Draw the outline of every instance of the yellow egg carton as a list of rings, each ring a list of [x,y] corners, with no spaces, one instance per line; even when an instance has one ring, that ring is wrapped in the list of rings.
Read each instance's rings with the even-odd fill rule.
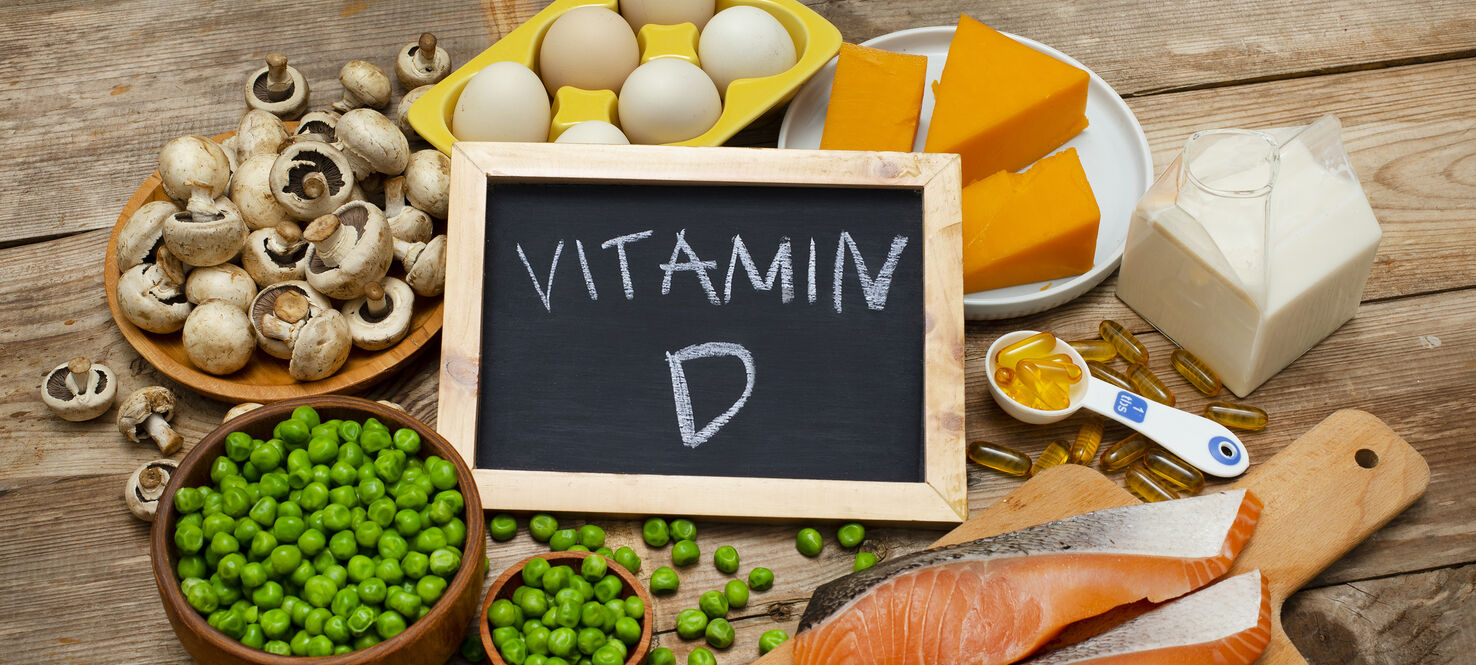
[[[798,57],[796,64],[786,71],[770,76],[734,80],[728,87],[720,117],[712,127],[695,138],[667,145],[719,146],[763,114],[789,100],[801,85],[839,51],[842,35],[834,25],[796,0],[717,0],[715,13],[734,6],[751,6],[765,11],[776,18],[793,39]],[[421,137],[446,154],[456,140],[449,128],[458,98],[470,79],[483,68],[495,62],[514,61],[535,71],[541,43],[550,25],[565,12],[583,6],[598,6],[619,12],[616,0],[557,0],[435,85],[411,106],[408,116],[411,125]],[[557,91],[553,100],[550,141],[577,122],[600,119],[618,125],[616,114],[616,94],[609,90],[591,91],[565,87]],[[678,57],[699,65],[696,49],[699,33],[690,22],[676,25],[646,25],[638,35],[642,63],[661,57]]]

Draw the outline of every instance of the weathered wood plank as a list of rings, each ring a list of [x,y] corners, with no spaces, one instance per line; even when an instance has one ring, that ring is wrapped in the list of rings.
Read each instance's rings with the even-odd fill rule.
[[[1283,609],[1283,627],[1312,665],[1389,665],[1407,663],[1438,665],[1471,662],[1476,637],[1469,628],[1476,619],[1476,602],[1472,602],[1476,586],[1476,566],[1461,566],[1389,578],[1352,582],[1306,591],[1293,597]]]

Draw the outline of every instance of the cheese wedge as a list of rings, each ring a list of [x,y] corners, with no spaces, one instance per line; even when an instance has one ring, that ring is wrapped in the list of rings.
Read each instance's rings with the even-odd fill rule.
[[[910,152],[913,148],[923,96],[927,61],[926,56],[902,54],[846,43],[841,47],[821,141],[820,149],[894,151]]]
[[[974,292],[1071,276],[1088,271],[1093,265],[1100,212],[1074,147],[1037,162],[1033,168],[1019,175],[1005,170],[966,186],[962,193],[963,229],[963,267],[965,292]]]
[[[1085,129],[1087,121],[1084,115],[1089,77],[1086,72],[1026,46],[966,16],[960,17],[940,83],[934,87],[935,105],[925,143],[927,152],[956,153],[962,155],[963,183],[969,183],[1002,170],[1016,171],[1029,165]]]

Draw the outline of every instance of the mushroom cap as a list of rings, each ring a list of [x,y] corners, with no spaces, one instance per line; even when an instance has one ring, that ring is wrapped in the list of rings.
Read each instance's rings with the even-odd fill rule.
[[[372,63],[362,60],[351,60],[340,69],[338,77],[344,93],[343,99],[333,104],[333,108],[341,112],[361,107],[382,108],[389,102],[391,90],[389,78],[382,69]]]
[[[85,358],[79,357],[58,366],[48,373],[43,382],[41,392],[43,402],[58,416],[65,420],[76,422],[90,420],[99,416],[112,406],[116,392],[116,375],[107,367],[99,363],[92,363]],[[73,364],[79,361],[86,363],[87,378],[84,385],[77,385],[72,376]]]
[[[222,419],[222,423],[228,422],[233,419],[258,408],[261,408],[264,404],[252,402],[245,402],[234,406],[226,412]]]
[[[309,221],[338,208],[350,200],[354,184],[353,170],[349,161],[340,150],[329,144],[316,141],[299,141],[285,148],[274,161],[269,177],[269,184],[272,194],[290,217],[299,221]],[[305,178],[311,174],[319,174],[323,179],[324,189],[319,196],[311,196]]]
[[[367,295],[345,303],[340,309],[347,321],[354,345],[367,350],[378,350],[387,348],[397,343],[408,333],[413,313],[414,293],[404,281],[391,277],[386,277],[379,281],[387,309],[376,315],[369,310]]]
[[[133,515],[141,520],[152,522],[157,511],[158,501],[164,494],[169,481],[177,470],[178,462],[166,458],[147,462],[132,473],[127,482],[124,493],[125,502]]]
[[[251,323],[244,309],[224,300],[210,300],[195,308],[188,317],[182,331],[182,341],[190,361],[201,370],[216,375],[230,374],[244,367],[249,361],[256,346]]]
[[[303,115],[296,128],[294,140],[313,140],[332,144],[336,139],[335,129],[340,113],[330,110],[319,110],[309,112]]]
[[[273,154],[259,154],[244,161],[234,173],[229,190],[230,198],[240,211],[242,219],[251,231],[274,226],[291,218],[274,195],[270,183],[270,174],[277,155]]]
[[[241,255],[242,265],[248,274],[260,288],[287,281],[302,280],[307,262],[308,243],[301,240],[301,233],[296,224],[290,221],[285,221],[276,226],[255,231],[248,237]],[[280,236],[284,231],[291,242],[284,241]]]
[[[117,300],[126,318],[137,327],[152,333],[171,333],[180,330],[192,307],[181,288],[164,286],[164,269],[157,264],[139,264],[120,275],[117,285]]]
[[[176,138],[165,144],[159,153],[158,168],[164,190],[170,197],[178,201],[187,201],[198,189],[207,194],[209,199],[217,199],[225,193],[231,176],[230,160],[223,148],[211,139],[196,134]]]
[[[412,206],[425,211],[438,219],[446,219],[448,214],[450,177],[451,166],[449,157],[435,148],[418,151],[412,154],[405,167],[406,197]]]
[[[151,386],[138,389],[127,396],[119,406],[117,422],[120,432],[132,442],[139,442],[149,437],[143,425],[150,415],[158,414],[167,421],[172,419],[175,399],[171,391],[161,386]]]
[[[397,55],[395,67],[396,76],[401,85],[407,90],[436,83],[450,74],[452,65],[449,53],[438,45],[434,36],[429,33],[424,33],[418,42],[409,44],[402,48]],[[423,51],[428,46],[432,54],[431,58],[424,58]]]
[[[338,370],[346,361],[352,346],[352,338],[346,318],[336,310],[329,309],[310,318],[301,329],[293,346],[288,373],[295,379],[301,381],[314,381],[328,377]]]
[[[414,140],[418,138],[418,134],[410,124],[408,118],[408,111],[418,99],[431,89],[434,85],[421,85],[410,90],[402,97],[398,104],[395,116],[395,123],[408,140]]]
[[[284,91],[278,92],[271,89],[268,75],[270,66],[260,68],[247,77],[245,85],[245,100],[249,107],[265,111],[283,119],[292,119],[300,116],[307,107],[310,94],[308,82],[297,69],[286,64],[286,59],[282,58],[283,67],[290,80],[290,86]],[[275,55],[269,53],[268,62]]]
[[[418,295],[429,297],[439,295],[444,291],[447,239],[444,234],[435,237],[421,250],[412,263],[407,261],[405,280]]]
[[[280,118],[264,110],[252,108],[244,114],[234,137],[237,161],[242,164],[254,157],[261,155],[275,156],[284,142],[289,138],[289,133]]]
[[[331,302],[305,282],[293,280],[263,287],[254,300],[247,314],[258,346],[271,356],[282,359],[291,359],[293,340],[281,340],[266,336],[263,329],[263,318],[274,311],[276,298],[287,290],[295,291],[307,297],[309,304],[309,317],[321,311],[332,310]]]
[[[163,226],[167,218],[183,210],[180,206],[172,201],[153,201],[145,204],[135,211],[124,224],[119,233],[117,244],[117,264],[119,271],[123,272],[141,263],[152,263],[158,247],[162,246]]]
[[[308,283],[328,297],[343,300],[359,297],[366,283],[384,278],[393,260],[393,239],[384,213],[371,203],[355,201],[346,204],[333,213],[342,229],[338,233],[354,233],[352,247],[337,260],[338,266],[328,267],[320,253],[321,243],[314,243],[308,254],[306,277]],[[335,235],[328,239],[335,242],[340,239]],[[305,237],[311,237],[305,229]]]
[[[239,252],[250,231],[243,220],[241,212],[229,198],[222,197],[214,201],[216,211],[200,213],[188,211],[179,212],[165,220],[163,231],[164,243],[173,254],[186,264],[197,267],[217,265],[233,259]]]
[[[433,236],[433,221],[428,213],[412,206],[406,206],[399,214],[388,220],[394,239],[410,242],[428,242]]]
[[[211,300],[221,300],[236,306],[244,312],[249,307],[257,292],[257,286],[250,274],[240,266],[228,263],[199,268],[190,272],[186,280],[185,291],[187,300],[197,306]]]
[[[376,172],[385,174],[396,175],[405,171],[410,154],[407,138],[387,117],[375,110],[367,108],[356,108],[345,113],[339,120],[335,129],[337,140],[336,144],[350,161],[356,179],[361,180]]]

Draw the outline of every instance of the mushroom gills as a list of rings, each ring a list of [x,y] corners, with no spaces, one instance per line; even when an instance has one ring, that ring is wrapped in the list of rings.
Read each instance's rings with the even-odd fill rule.
[[[90,367],[87,371],[87,385],[83,386],[78,385],[74,374],[68,371],[55,371],[47,379],[47,391],[53,398],[63,401],[69,401],[85,394],[102,394],[108,386],[108,377],[100,370]]]
[[[321,173],[328,188],[326,194],[332,196],[345,186],[345,179],[337,164],[326,156],[316,152],[304,151],[296,156],[289,170],[288,180],[282,191],[304,199],[315,199],[325,194],[310,195],[305,189],[306,179],[310,174]]]

